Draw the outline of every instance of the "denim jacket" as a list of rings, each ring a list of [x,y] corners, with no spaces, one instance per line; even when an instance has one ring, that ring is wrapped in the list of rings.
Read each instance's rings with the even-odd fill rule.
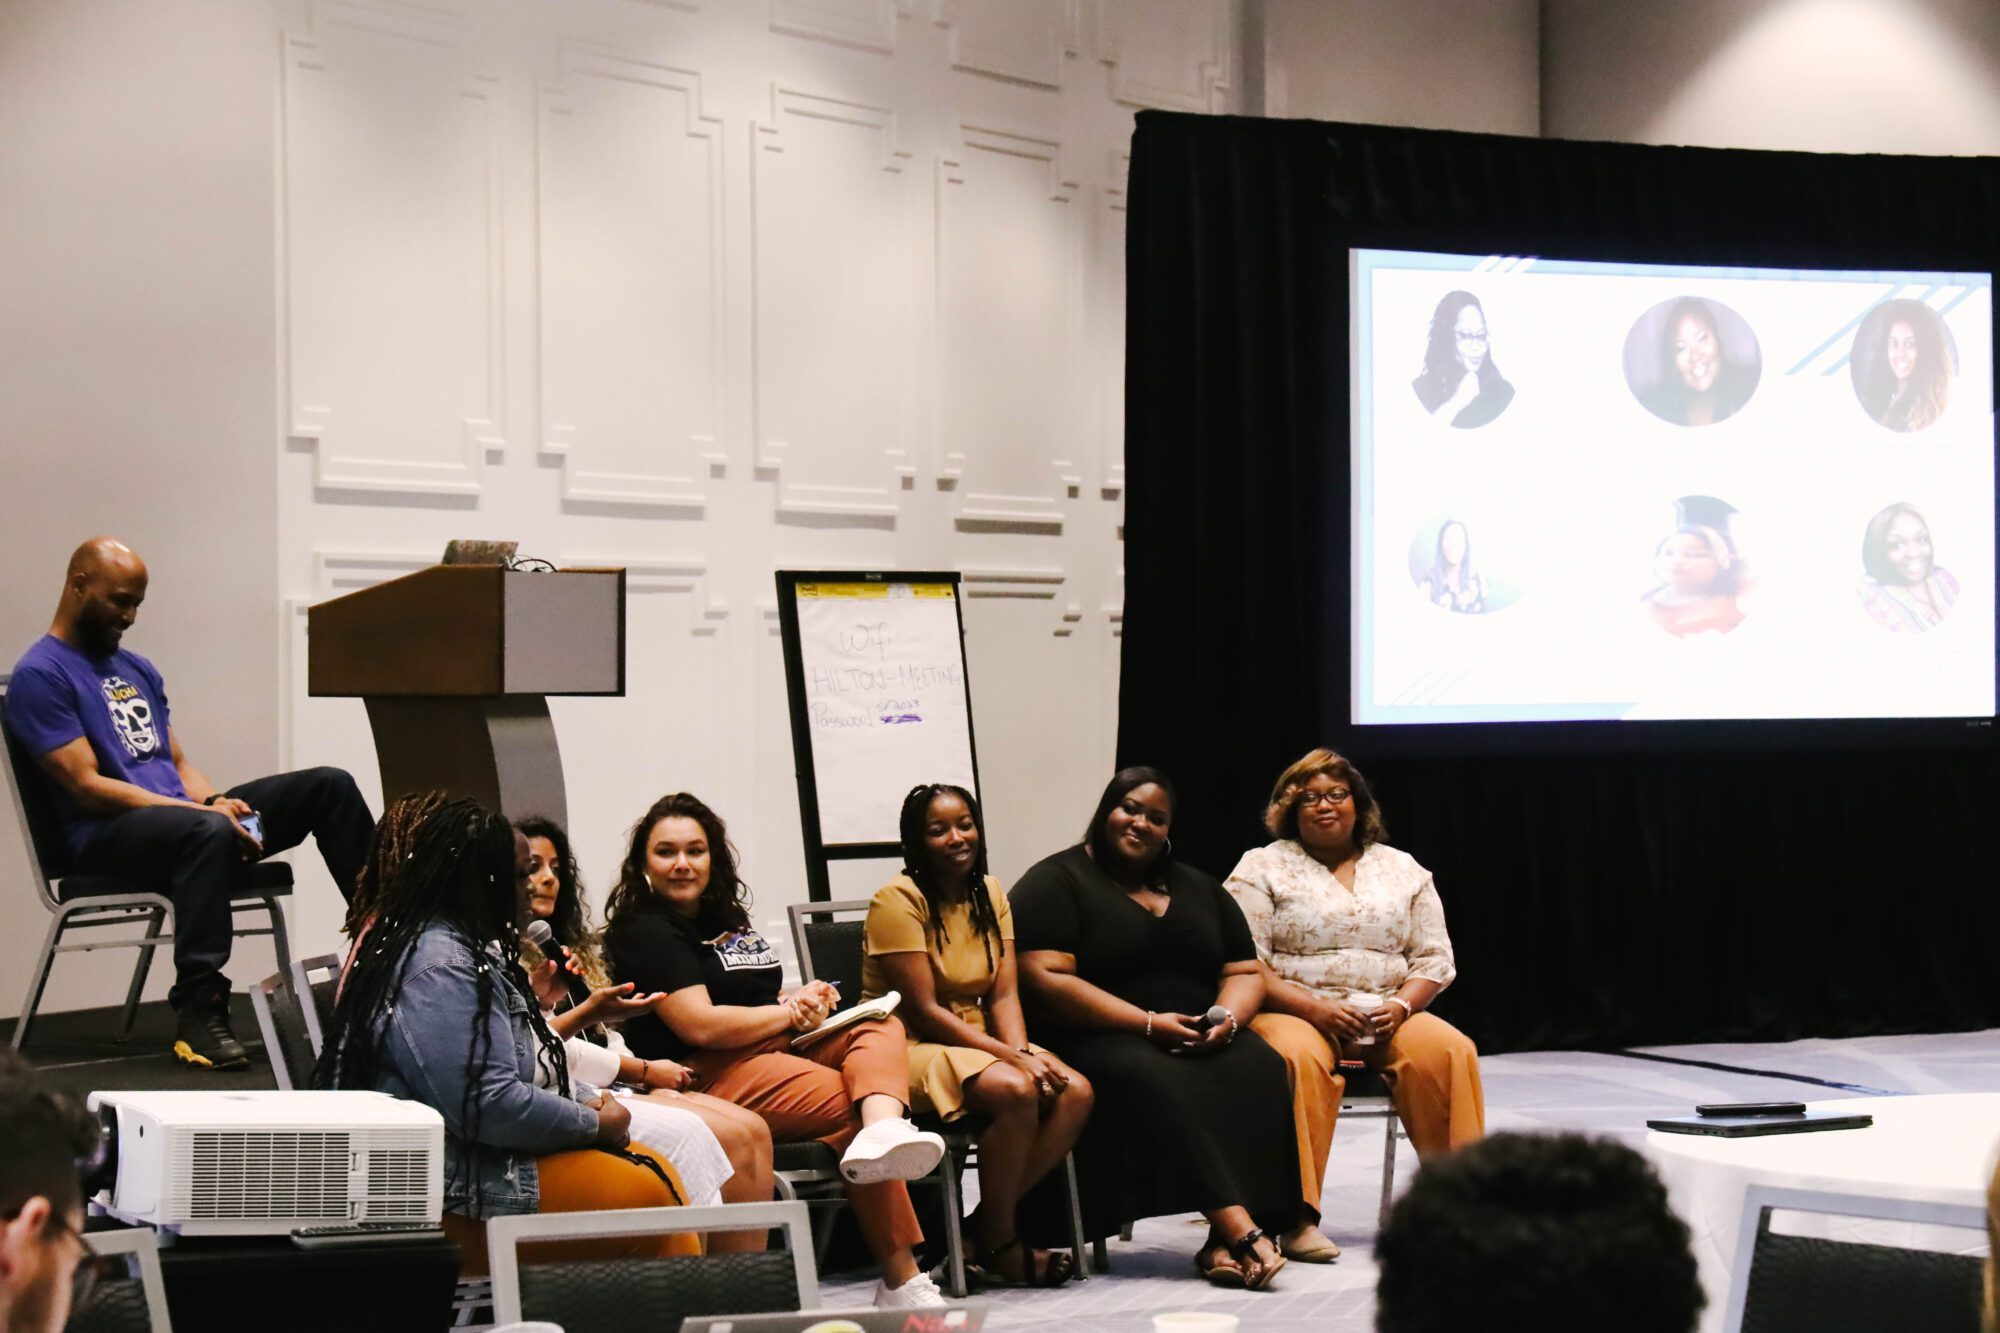
[[[595,1111],[534,1084],[537,1045],[527,1015],[533,1001],[506,980],[498,956],[444,924],[432,924],[413,946],[393,1001],[377,1021],[383,1037],[376,1090],[434,1107],[446,1121],[444,1209],[473,1218],[536,1212],[540,1200],[535,1157],[592,1145],[598,1128]],[[492,1008],[485,1023],[488,1037],[480,1066],[471,1073],[478,1139],[467,1144],[462,1121],[477,1004],[478,971],[495,968]]]

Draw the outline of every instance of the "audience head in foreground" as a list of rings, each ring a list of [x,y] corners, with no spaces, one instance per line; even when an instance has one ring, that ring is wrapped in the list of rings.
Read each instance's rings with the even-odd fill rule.
[[[1453,1333],[1476,1328],[1534,1328],[1556,1333],[1617,1329],[1624,1333],[1690,1333],[1704,1304],[1686,1225],[1669,1210],[1665,1188],[1640,1154],[1616,1142],[1577,1135],[1498,1134],[1424,1166],[1380,1233],[1377,1329],[1382,1333]]]
[[[65,1326],[78,1288],[86,1284],[91,1270],[82,1236],[83,1204],[80,1167],[94,1155],[100,1139],[96,1124],[80,1106],[45,1083],[39,1074],[12,1050],[0,1049],[0,1138],[8,1146],[0,1155],[0,1333],[51,1333]]]

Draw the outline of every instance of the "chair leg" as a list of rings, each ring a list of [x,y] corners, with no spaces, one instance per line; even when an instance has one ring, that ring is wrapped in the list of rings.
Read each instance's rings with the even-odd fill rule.
[[[1134,1224],[1131,1220],[1127,1220],[1121,1224],[1119,1235],[1120,1240],[1126,1242],[1132,1241],[1133,1237],[1133,1228]]]
[[[1386,1129],[1381,1195],[1378,1213],[1378,1230],[1387,1223],[1394,1195],[1394,1182],[1398,1139],[1399,1119],[1393,1115],[1385,1117]]]
[[[291,960],[286,923],[279,896],[269,895],[262,899],[269,918],[277,968],[280,974],[289,976],[291,972]],[[303,997],[309,1006],[312,1002],[309,992]]]
[[[11,1043],[15,1051],[22,1049],[44,992],[52,966],[55,950],[63,933],[66,922],[66,914],[59,911],[51,923],[34,973],[30,981],[26,998],[16,1022]]]
[[[157,946],[151,943],[141,945],[123,1009],[117,1039],[122,1042],[129,1039],[137,1007]],[[154,908],[150,917],[145,937],[149,941],[156,940],[160,935],[165,919],[165,909]]]
[[[948,1149],[937,1168],[943,1192],[943,1217],[947,1255],[947,1291],[952,1298],[963,1299],[967,1294],[961,1215],[962,1207],[958,1176],[958,1163]]]
[[[1100,1237],[1092,1243],[1093,1265],[1098,1272],[1107,1272],[1109,1268],[1109,1255],[1107,1241]]]
[[[1065,1154],[1062,1165],[1064,1175],[1072,1244],[1072,1254],[1075,1271],[1074,1280],[1080,1282],[1089,1280],[1091,1264],[1088,1256],[1081,1213],[1080,1196],[1073,1155]]]

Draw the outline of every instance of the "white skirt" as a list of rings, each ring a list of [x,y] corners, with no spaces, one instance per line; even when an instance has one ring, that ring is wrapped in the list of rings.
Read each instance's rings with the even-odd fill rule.
[[[655,1152],[673,1164],[688,1192],[690,1207],[722,1203],[721,1187],[733,1174],[733,1168],[715,1135],[696,1113],[635,1093],[620,1091],[613,1095],[631,1112],[630,1140]]]

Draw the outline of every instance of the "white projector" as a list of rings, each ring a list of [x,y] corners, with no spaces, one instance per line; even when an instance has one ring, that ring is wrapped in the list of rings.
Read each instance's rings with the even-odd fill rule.
[[[357,1091],[106,1091],[90,1093],[88,1102],[112,1135],[116,1159],[114,1183],[95,1197],[102,1209],[127,1222],[193,1235],[283,1234],[302,1227],[372,1222],[436,1223],[441,1216],[444,1130],[441,1115],[427,1106],[378,1093]]]

